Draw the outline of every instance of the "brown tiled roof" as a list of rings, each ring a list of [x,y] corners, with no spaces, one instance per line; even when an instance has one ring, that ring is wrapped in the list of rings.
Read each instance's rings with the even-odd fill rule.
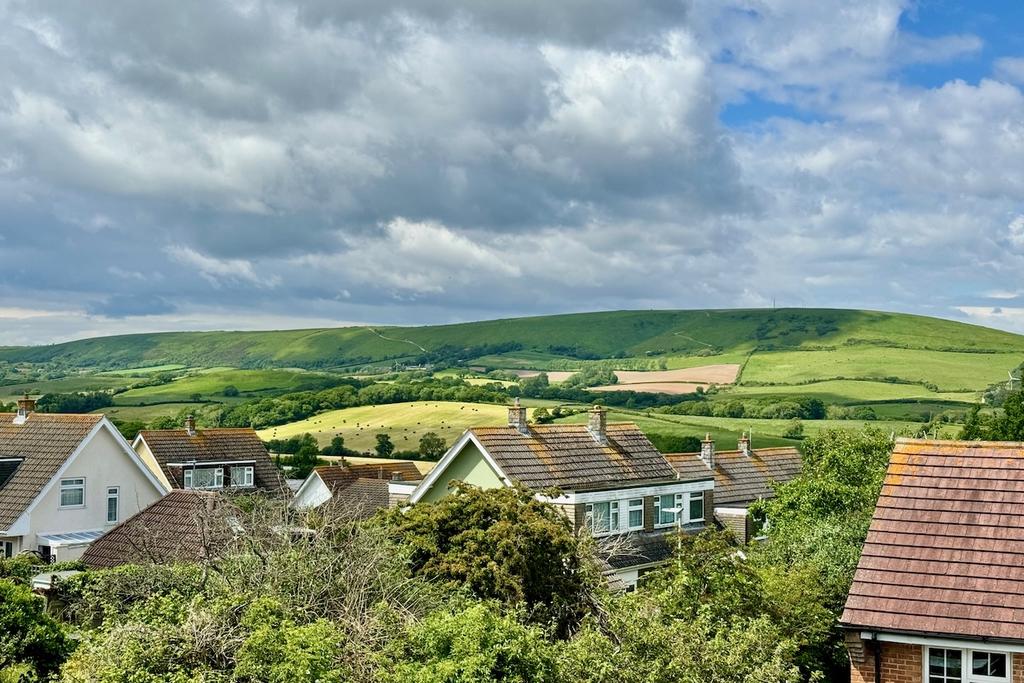
[[[506,475],[530,488],[556,487],[569,490],[586,490],[649,482],[677,481],[676,473],[662,455],[634,424],[609,424],[606,429],[607,445],[598,443],[584,425],[557,424],[553,425],[530,425],[529,435],[524,435],[512,426],[470,429]]]
[[[168,463],[197,462],[254,461],[254,485],[259,489],[276,492],[285,490],[286,484],[283,476],[271,460],[262,442],[254,430],[247,428],[198,429],[191,437],[185,429],[163,430],[144,430],[139,433],[149,448],[173,488],[183,488],[182,468],[172,467]]]
[[[714,459],[715,473],[714,505],[719,506],[736,506],[743,507],[755,501],[775,497],[774,484],[784,483],[796,477],[802,469],[802,461],[799,451],[792,447],[753,449],[749,458],[740,451],[716,451]],[[682,478],[695,478],[698,473],[709,474],[709,469],[701,458],[699,453],[679,453],[664,455]]]
[[[104,568],[133,563],[197,562],[206,558],[225,546],[230,534],[225,508],[227,504],[222,496],[214,492],[176,489],[113,528],[89,546],[80,559],[91,568]]]
[[[324,466],[315,468],[315,471],[329,488],[335,505],[341,505],[347,514],[360,518],[371,516],[377,510],[388,507],[389,503],[388,479],[372,476],[361,476],[355,469],[341,466]]]
[[[347,469],[361,477],[367,478],[391,480],[396,473],[400,476],[400,481],[407,482],[417,482],[423,479],[423,475],[414,463],[410,461],[396,461],[354,464],[343,466],[318,467],[317,471],[340,469]]]
[[[14,523],[98,423],[103,419],[102,415],[82,415],[38,413],[32,412],[23,424],[14,424],[15,413],[0,413],[0,457],[16,457],[24,459],[7,479],[0,489],[0,530],[4,530]]]
[[[844,626],[868,630],[1024,641],[1024,443],[968,442],[897,439],[874,515],[841,621]]]

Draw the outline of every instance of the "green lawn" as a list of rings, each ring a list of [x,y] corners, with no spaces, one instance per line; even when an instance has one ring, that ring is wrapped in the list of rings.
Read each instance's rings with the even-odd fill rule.
[[[143,367],[114,370],[98,373],[99,375],[120,376],[140,376],[154,374],[164,372],[170,372],[180,370],[184,370],[186,366],[179,364],[165,364]]]
[[[277,394],[298,391],[323,389],[337,384],[338,376],[301,370],[240,370],[219,368],[188,375],[167,384],[134,389],[118,395],[115,399],[117,405],[134,405],[167,402],[190,402],[195,393],[204,399],[226,402],[235,402],[256,396]],[[231,399],[224,396],[222,391],[229,386],[235,386],[242,395]]]
[[[1024,361],[1024,353],[966,353],[864,346],[854,346],[822,351],[789,351],[756,353],[750,359],[743,373],[742,383],[759,382],[777,384],[796,384],[802,382],[842,377],[849,379],[879,379],[894,377],[913,382],[929,382],[938,386],[940,391],[950,392],[983,390],[992,383],[1006,379],[1008,372]]]
[[[347,446],[362,451],[371,451],[376,443],[375,434],[387,432],[398,450],[411,450],[416,448],[422,435],[433,430],[450,444],[469,427],[503,425],[507,423],[507,408],[499,405],[452,402],[421,401],[373,406],[364,406],[327,412],[304,420],[259,431],[261,439],[286,438],[308,432],[322,445],[328,444],[334,435],[339,434],[344,437]]]
[[[148,423],[160,417],[177,416],[182,410],[189,410],[197,415],[210,408],[212,404],[192,403],[160,403],[160,404],[140,406],[113,406],[97,410],[92,412],[105,414],[113,419],[124,421],[132,421],[137,420]]]

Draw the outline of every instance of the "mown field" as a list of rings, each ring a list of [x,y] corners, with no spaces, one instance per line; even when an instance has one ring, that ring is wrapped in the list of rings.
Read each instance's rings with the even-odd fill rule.
[[[450,444],[468,427],[478,425],[501,425],[507,422],[507,408],[497,405],[450,402],[416,402],[373,406],[365,406],[327,412],[308,419],[259,431],[259,436],[265,440],[273,438],[287,438],[305,433],[311,433],[321,446],[327,445],[335,435],[344,436],[346,446],[361,451],[372,451],[376,443],[376,433],[387,432],[398,450],[411,450],[417,448],[420,437],[429,432],[435,432]]]

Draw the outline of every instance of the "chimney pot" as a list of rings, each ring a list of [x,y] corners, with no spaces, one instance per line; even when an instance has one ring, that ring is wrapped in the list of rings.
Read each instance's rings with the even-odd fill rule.
[[[186,418],[185,423],[185,428],[188,436],[196,436],[195,420],[194,415],[189,414]]]
[[[527,421],[527,413],[526,408],[522,406],[518,397],[516,397],[512,406],[509,407],[508,418],[508,425],[515,428],[522,434],[529,434],[529,429]]]
[[[34,411],[36,403],[35,399],[30,398],[27,393],[21,398],[17,400],[17,414],[14,420],[14,424],[24,424],[30,413]]]
[[[714,469],[715,464],[715,443],[711,438],[709,433],[707,433],[705,438],[702,442],[700,457],[710,469]]]
[[[607,411],[599,405],[595,405],[589,413],[588,430],[598,443],[603,445],[607,443]]]
[[[752,456],[750,436],[745,432],[744,432],[739,440],[738,445],[738,449],[744,456],[748,457]]]

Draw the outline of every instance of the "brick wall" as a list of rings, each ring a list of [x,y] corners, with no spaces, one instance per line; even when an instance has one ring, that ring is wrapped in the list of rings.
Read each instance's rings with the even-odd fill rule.
[[[1013,655],[1013,683],[1024,683],[1024,654],[1018,653]]]
[[[877,645],[882,647],[882,662],[881,671],[882,683],[923,683],[923,646],[879,641]],[[856,634],[847,634],[847,647],[851,657],[851,683],[874,683],[874,644],[870,642],[863,642],[863,657],[857,656],[856,652],[857,645],[852,639],[861,640]]]

